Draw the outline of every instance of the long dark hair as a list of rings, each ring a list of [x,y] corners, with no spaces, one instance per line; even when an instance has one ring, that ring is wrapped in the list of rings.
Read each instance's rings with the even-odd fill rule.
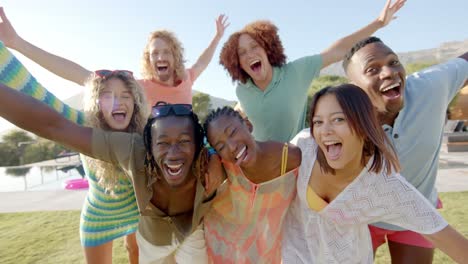
[[[321,97],[328,95],[334,95],[343,111],[351,130],[364,140],[362,163],[364,167],[366,158],[367,157],[374,155],[374,159],[370,169],[371,172],[379,173],[383,168],[388,175],[392,170],[398,172],[400,168],[399,162],[395,151],[384,132],[377,119],[377,115],[367,94],[360,88],[352,84],[344,84],[333,87],[327,87],[322,89],[313,96],[310,108],[310,112],[309,121],[311,125],[311,135],[313,138],[313,117],[315,113],[316,106]],[[327,173],[328,172],[334,173],[334,169],[329,166],[323,152],[319,147],[317,158],[322,170]]]

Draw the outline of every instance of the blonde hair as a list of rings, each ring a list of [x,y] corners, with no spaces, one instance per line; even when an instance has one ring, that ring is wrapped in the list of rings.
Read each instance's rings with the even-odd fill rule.
[[[134,110],[129,124],[125,132],[137,133],[142,134],[147,119],[149,115],[149,110],[143,90],[133,77],[117,72],[115,72],[105,78],[100,77],[94,74],[86,81],[86,88],[84,99],[84,111],[86,118],[86,125],[92,127],[110,131],[112,130],[105,120],[102,113],[99,108],[98,100],[100,92],[106,87],[108,80],[113,79],[118,79],[122,81],[127,89],[130,91],[134,99]],[[119,178],[123,172],[119,167],[110,163],[88,157],[84,158],[91,172],[94,172],[99,184],[109,193],[113,193],[115,188],[119,182]]]
[[[144,49],[143,55],[141,63],[141,73],[143,78],[152,80],[156,78],[155,70],[150,60],[150,45],[153,40],[158,38],[162,39],[167,42],[171,50],[174,57],[174,65],[175,73],[174,80],[176,81],[183,80],[185,75],[185,69],[184,62],[185,62],[183,54],[184,53],[184,49],[180,41],[176,38],[175,34],[169,31],[165,30],[160,30],[152,32],[149,36],[148,41]]]

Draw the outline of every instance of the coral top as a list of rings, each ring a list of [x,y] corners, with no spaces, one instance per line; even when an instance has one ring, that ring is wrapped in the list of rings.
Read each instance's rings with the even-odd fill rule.
[[[186,69],[186,78],[181,82],[175,86],[167,86],[163,84],[149,80],[142,79],[137,82],[143,87],[146,97],[148,104],[151,106],[155,105],[158,101],[164,101],[168,103],[175,104],[192,104],[192,87],[194,80],[195,82],[193,71],[192,69]]]
[[[227,180],[218,190],[217,196],[213,202],[212,208],[205,217],[204,221],[205,227],[205,239],[207,244],[209,263],[281,263],[282,224],[288,208],[296,194],[296,187],[297,169],[288,172],[272,180],[259,184],[254,184],[245,177],[240,167],[230,163],[224,163],[227,174]]]

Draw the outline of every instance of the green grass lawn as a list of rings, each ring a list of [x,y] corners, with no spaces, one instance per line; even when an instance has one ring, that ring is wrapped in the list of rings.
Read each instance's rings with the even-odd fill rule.
[[[79,227],[80,211],[54,211],[52,212],[16,213],[0,214],[0,263],[6,263],[85,263],[84,259],[84,255],[79,238]],[[123,239],[121,238],[114,241],[114,263],[128,263],[125,250],[123,246]]]
[[[79,211],[59,211],[55,212],[15,213],[4,214],[0,214],[0,258],[0,263],[84,263],[84,257],[79,239]],[[468,237],[468,224],[466,220],[468,216],[468,192],[461,192],[457,193],[442,193],[441,198],[445,207],[441,211],[446,220],[466,237]],[[128,263],[122,239],[119,239],[114,242],[114,263]],[[390,263],[390,259],[386,247],[382,246],[377,253],[376,263]],[[436,252],[434,263],[454,263],[446,256],[440,252]]]

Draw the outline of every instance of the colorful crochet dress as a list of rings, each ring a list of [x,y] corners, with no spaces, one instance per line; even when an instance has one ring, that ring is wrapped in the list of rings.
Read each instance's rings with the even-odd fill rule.
[[[136,232],[139,219],[139,213],[136,202],[133,187],[129,178],[123,172],[119,176],[119,183],[116,187],[113,195],[106,193],[104,188],[99,185],[95,173],[89,169],[83,157],[82,160],[89,183],[89,190],[82,209],[80,223],[80,236],[81,242],[84,247],[91,247],[100,245],[118,238]],[[0,41],[0,82],[6,85],[31,96],[45,103],[60,113],[68,119],[79,124],[84,124],[84,113],[74,109],[65,104],[48,91],[36,80],[10,51]]]
[[[204,221],[205,227],[205,238],[208,250],[209,263],[281,263],[282,224],[288,208],[296,194],[296,183],[297,169],[288,172],[272,180],[259,184],[252,183],[244,175],[241,168],[231,163],[223,163],[227,174],[227,180],[218,190],[217,196],[213,202],[212,208],[205,217]]]

